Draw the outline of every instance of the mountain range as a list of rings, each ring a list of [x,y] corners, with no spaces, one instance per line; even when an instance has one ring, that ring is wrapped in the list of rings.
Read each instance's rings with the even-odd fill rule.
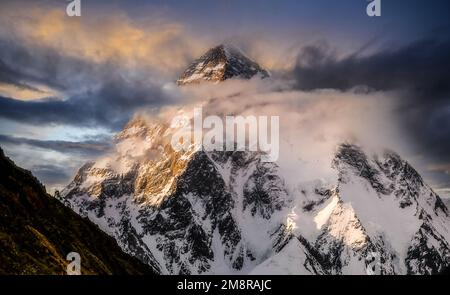
[[[443,271],[450,262],[449,229],[449,211],[442,201],[411,166],[394,152],[386,151],[379,155],[366,154],[359,146],[345,143],[339,146],[331,164],[339,176],[337,183],[325,183],[319,180],[288,189],[276,163],[262,162],[260,152],[215,152],[193,151],[181,153],[173,152],[168,144],[164,145],[162,139],[169,130],[161,125],[148,123],[137,117],[118,135],[116,153],[93,163],[89,163],[82,167],[71,184],[61,192],[60,199],[77,213],[88,218],[117,240],[122,249],[159,270],[164,274],[365,274],[375,259],[375,270],[382,274],[434,274]],[[153,157],[147,158],[139,156],[151,153]],[[147,146],[137,150],[144,142]]]
[[[145,264],[151,271],[162,274],[438,274],[450,265],[450,212],[441,199],[410,164],[394,151],[369,152],[356,143],[343,142],[337,146],[329,166],[337,176],[333,182],[319,179],[288,184],[277,162],[262,161],[263,152],[239,151],[218,151],[208,152],[197,149],[178,151],[172,149],[169,138],[178,129],[163,121],[153,120],[137,115],[115,136],[113,149],[111,153],[81,167],[71,183],[56,195],[56,199],[82,217],[88,219],[116,241],[124,252]],[[191,65],[177,81],[178,85],[195,85],[207,81],[218,83],[227,79],[268,78],[270,73],[233,46],[221,45],[211,49]],[[37,191],[56,206],[57,202],[44,193],[42,187],[35,184]],[[66,213],[83,226],[93,226],[72,213]],[[37,183],[27,174],[27,182]]]
[[[450,220],[448,208],[413,167],[394,152],[386,150],[378,154],[367,153],[357,144],[343,143],[337,147],[330,166],[336,171],[336,182],[317,180],[304,183],[300,178],[297,185],[288,186],[277,164],[261,161],[262,153],[245,151],[225,152],[208,152],[197,150],[174,152],[167,139],[177,130],[163,122],[153,122],[137,116],[115,137],[115,151],[110,155],[82,167],[73,181],[61,192],[60,200],[80,215],[87,217],[116,239],[123,250],[165,274],[363,274],[367,273],[392,274],[435,274],[443,271],[450,264]],[[211,49],[189,67],[178,81],[178,85],[197,84],[203,81],[219,82],[231,78],[251,78],[258,74],[264,79],[269,73],[234,47],[221,45]]]

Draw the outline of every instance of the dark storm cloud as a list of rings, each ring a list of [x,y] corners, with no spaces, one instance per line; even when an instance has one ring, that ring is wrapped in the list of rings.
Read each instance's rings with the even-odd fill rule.
[[[345,91],[353,89],[364,89],[364,91],[398,91],[402,99],[402,103],[395,115],[405,131],[416,144],[419,152],[427,157],[431,163],[450,163],[450,40],[422,40],[400,48],[385,50],[369,55],[363,56],[357,53],[340,59],[326,46],[309,46],[304,48],[299,55],[296,66],[292,74],[295,81],[296,88],[307,91],[311,90],[329,88]]]
[[[0,39],[0,82],[9,83],[18,86],[23,86],[29,83],[35,83],[44,85],[59,90],[65,90],[72,86],[91,81],[88,77],[94,78],[98,75],[94,66],[86,61],[77,58],[65,56],[56,50],[35,45],[32,48],[28,47],[13,39]]]
[[[24,101],[0,96],[0,116],[5,118],[23,123],[40,124],[44,125],[51,124],[63,124],[79,126],[93,126],[97,127],[102,126],[112,130],[118,130],[138,108],[146,106],[158,106],[168,102],[165,97],[157,86],[148,85],[140,81],[125,81],[122,77],[117,77],[106,82],[98,89],[75,95],[65,100],[53,98],[31,101]]]
[[[308,46],[301,51],[293,74],[296,79],[298,89],[309,90],[321,88],[328,88],[346,90],[363,85],[375,90],[386,90],[407,89],[412,90],[412,94],[431,100],[446,98],[446,96],[450,91],[450,77],[448,73],[450,66],[450,41],[428,40],[423,40],[398,49],[385,50],[368,56],[360,56],[360,54],[354,54],[339,60],[326,46]]]
[[[37,47],[31,49],[12,42],[0,41],[0,82],[11,84],[21,88],[37,89],[31,85],[37,84],[46,86],[56,90],[69,98],[52,98],[30,101],[25,101],[7,97],[0,97],[0,116],[18,122],[44,125],[51,124],[63,124],[79,126],[100,126],[113,130],[119,129],[138,108],[148,106],[157,107],[171,102],[170,98],[162,92],[160,84],[148,81],[154,73],[144,70],[140,72],[129,73],[118,64],[113,61],[98,64],[75,58],[66,56],[51,49]]]
[[[13,85],[22,89],[26,89],[36,91],[40,91],[36,88],[28,85],[21,82],[19,82],[23,80],[21,76],[23,76],[21,74],[10,68],[1,60],[0,61],[0,82]]]
[[[26,145],[39,148],[46,149],[68,154],[75,154],[87,156],[97,156],[103,154],[108,151],[111,147],[110,141],[97,141],[91,140],[76,142],[69,141],[47,140],[39,140],[19,137],[15,137],[6,135],[0,135],[0,143],[3,145]]]

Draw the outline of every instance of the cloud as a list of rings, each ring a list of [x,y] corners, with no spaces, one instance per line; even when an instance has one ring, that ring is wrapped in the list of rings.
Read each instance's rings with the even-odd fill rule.
[[[136,110],[142,107],[157,107],[166,104],[172,103],[174,98],[169,95],[158,85],[152,85],[151,82],[137,80],[133,81],[128,81],[118,75],[117,77],[112,77],[97,89],[89,90],[83,93],[77,94],[65,100],[52,98],[33,101],[26,101],[10,98],[0,96],[0,116],[5,118],[23,123],[38,124],[46,125],[53,124],[63,124],[90,127],[98,127],[102,126],[111,130],[119,130],[123,125]]]
[[[62,53],[66,56],[85,60],[97,64],[116,61],[128,67],[151,68],[165,74],[178,70],[190,59],[201,53],[205,48],[205,43],[197,35],[196,42],[191,42],[192,36],[182,24],[166,17],[157,9],[147,14],[146,18],[132,19],[122,11],[110,9],[102,10],[93,8],[89,9],[92,14],[77,18],[66,17],[64,6],[59,7],[40,5],[33,5],[28,9],[15,5],[5,5],[2,14],[0,34],[7,39],[13,38],[29,47],[44,47]]]
[[[441,163],[449,163],[445,159],[448,154],[448,150],[441,153],[434,149],[440,147],[429,147],[428,152],[424,152],[423,146],[405,127],[405,117],[402,112],[405,108],[405,93],[399,89],[362,91],[356,87],[345,90],[328,89],[298,90],[290,82],[283,79],[269,79],[261,80],[256,78],[249,81],[235,80],[228,80],[218,84],[205,83],[197,86],[183,88],[183,95],[192,99],[189,104],[185,103],[177,107],[166,107],[160,114],[166,114],[168,123],[181,110],[189,115],[195,107],[201,105],[205,116],[210,114],[222,116],[229,115],[278,115],[280,119],[280,166],[286,176],[288,182],[293,183],[315,179],[335,177],[334,171],[330,165],[336,146],[344,142],[352,142],[362,145],[368,153],[377,152],[387,148],[395,151],[408,161],[435,187],[448,187],[450,183],[449,175],[441,168],[446,167]],[[440,168],[439,170],[430,171],[429,167]],[[440,166],[430,166],[431,163],[440,163]],[[210,99],[205,102],[205,97]]]
[[[0,40],[0,82],[3,82],[3,97],[0,93],[0,116],[20,122],[45,125],[52,124],[66,124],[80,126],[90,126],[99,125],[116,131],[138,107],[149,106],[157,107],[171,102],[170,97],[162,91],[163,84],[158,73],[145,69],[128,69],[118,61],[110,61],[98,64],[88,60],[73,56],[69,56],[55,49],[38,45],[27,47],[23,44]],[[48,92],[50,97],[44,98],[38,96],[39,100],[33,100],[28,97],[21,96],[25,92]],[[19,97],[5,97],[6,93],[20,96]]]
[[[26,100],[34,100],[58,96],[58,94],[51,89],[47,87],[43,86],[42,88],[37,88],[26,84],[18,85],[2,83],[0,81],[0,93],[8,97],[13,97],[17,99]]]
[[[338,59],[334,51],[323,45],[306,47],[299,53],[297,64],[292,74],[297,83],[296,88],[304,90],[323,88],[346,90],[359,86],[366,86],[370,89],[379,90],[410,89],[418,96],[429,96],[428,100],[443,99],[441,95],[450,93],[450,76],[446,74],[450,64],[450,40],[421,40],[397,49],[388,49],[366,56],[356,53],[346,57]]]
[[[127,15],[117,11],[95,11],[95,17],[69,18],[64,13],[64,9],[56,9],[37,5],[25,10],[11,4],[1,11],[0,44],[0,104],[0,116],[17,122],[41,125],[101,126],[113,131],[119,130],[135,111],[145,107],[156,108],[190,98],[181,97],[174,89],[170,93],[164,90],[167,84],[174,80],[185,66],[209,47],[205,39],[193,34],[182,25],[155,12],[144,19],[131,20]],[[275,64],[262,49],[262,45],[253,38],[252,45],[245,48],[254,48],[250,51],[271,64]]]
[[[194,87],[183,88],[184,94],[195,99],[188,104],[166,107],[159,114],[162,121],[169,124],[173,118],[181,113],[191,117],[193,113],[194,107],[203,106],[203,117],[210,115],[215,115],[223,118],[228,115],[255,116],[279,116],[280,128],[280,149],[278,163],[285,179],[289,185],[320,179],[333,180],[336,176],[336,171],[332,169],[331,164],[337,145],[346,142],[354,142],[364,146],[370,151],[379,151],[384,148],[390,148],[397,151],[402,155],[408,155],[400,133],[395,123],[394,111],[399,100],[395,98],[395,93],[387,92],[358,93],[353,91],[327,90],[303,91],[288,88],[289,84],[285,81],[255,78],[249,81],[235,80],[228,80],[218,84],[208,83]],[[155,118],[152,113],[149,118]]]
[[[299,53],[296,65],[290,76],[294,81],[296,89],[311,91],[319,89],[337,89],[342,91],[355,90],[367,93],[374,91],[395,91],[402,100],[395,111],[394,116],[395,124],[402,126],[404,135],[410,143],[410,146],[415,148],[417,153],[426,157],[429,163],[450,163],[450,76],[448,72],[450,65],[450,39],[433,39],[431,40],[420,40],[399,48],[386,49],[367,55],[357,52],[345,57],[339,58],[334,50],[324,44],[307,46]]]
[[[74,176],[78,168],[84,163],[97,157],[99,154],[77,148],[67,149],[60,147],[55,147],[55,149],[51,146],[56,144],[36,143],[28,141],[28,143],[47,147],[41,148],[34,145],[1,142],[1,147],[7,156],[14,160],[18,166],[31,171],[41,181],[51,190],[55,189],[59,189],[67,185]]]
[[[196,42],[190,42],[191,38],[182,25],[164,18],[156,13],[141,21],[132,20],[122,13],[115,11],[98,11],[95,18],[85,17],[81,20],[69,18],[64,14],[65,10],[38,6],[26,9],[6,4],[0,13],[0,116],[18,122],[43,125],[65,124],[76,126],[99,126],[118,131],[136,110],[142,107],[158,107],[175,102],[176,98],[163,90],[165,84],[175,80],[178,72],[195,56],[199,54],[205,47],[198,37]]]
[[[173,98],[162,90],[164,84],[154,79],[156,73],[128,71],[115,63],[95,65],[80,59],[62,56],[57,52],[41,48],[29,49],[14,45],[8,45],[0,41],[1,54],[0,60],[7,60],[9,64],[14,64],[17,69],[5,68],[2,73],[4,77],[3,81],[16,81],[15,85],[22,89],[34,89],[28,85],[39,83],[58,90],[63,96],[30,101],[0,96],[0,116],[13,120],[35,124],[65,124],[81,126],[101,125],[112,130],[117,130],[138,107],[149,106],[156,107],[166,104],[173,103]]]
[[[42,164],[40,165],[35,165],[31,167],[33,173],[40,181],[44,183],[48,186],[60,185],[66,183],[69,178],[73,175],[68,171],[66,167],[62,167],[57,165],[47,164]]]
[[[66,141],[50,140],[39,140],[20,137],[9,136],[0,134],[0,143],[4,145],[26,145],[37,148],[46,149],[63,153],[68,154],[72,154],[88,156],[97,156],[101,155],[105,153],[109,150],[111,146],[109,141],[96,141],[92,140],[77,142]]]
[[[437,163],[435,164],[431,164],[427,166],[428,171],[433,172],[443,172],[447,174],[450,174],[450,163]]]

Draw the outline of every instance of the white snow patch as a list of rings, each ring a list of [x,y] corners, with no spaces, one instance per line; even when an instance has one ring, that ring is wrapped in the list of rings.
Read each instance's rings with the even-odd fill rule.
[[[329,219],[339,200],[340,199],[336,196],[335,196],[328,201],[325,207],[317,213],[318,214],[314,217],[314,221],[316,224],[317,229],[321,230],[323,226],[327,223]]]

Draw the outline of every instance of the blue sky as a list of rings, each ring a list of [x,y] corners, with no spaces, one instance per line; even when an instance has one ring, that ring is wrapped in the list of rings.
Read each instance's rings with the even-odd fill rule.
[[[356,38],[369,39],[378,34],[385,34],[393,38],[404,40],[412,40],[426,35],[439,28],[450,24],[448,16],[450,5],[446,0],[427,1],[421,0],[382,0],[382,16],[377,18],[369,18],[366,14],[367,0],[342,0],[338,1],[322,0],[309,1],[305,0],[284,0],[278,1],[264,0],[240,1],[236,0],[218,1],[199,0],[187,1],[166,0],[152,1],[135,0],[127,1],[115,1],[91,2],[98,7],[117,7],[124,10],[138,18],[145,17],[149,12],[157,10],[162,11],[175,18],[191,25],[196,29],[204,31],[224,31],[229,33],[233,30],[241,30],[266,31],[270,33],[293,34],[299,31],[306,31],[317,30],[330,35],[338,34],[352,39]]]

